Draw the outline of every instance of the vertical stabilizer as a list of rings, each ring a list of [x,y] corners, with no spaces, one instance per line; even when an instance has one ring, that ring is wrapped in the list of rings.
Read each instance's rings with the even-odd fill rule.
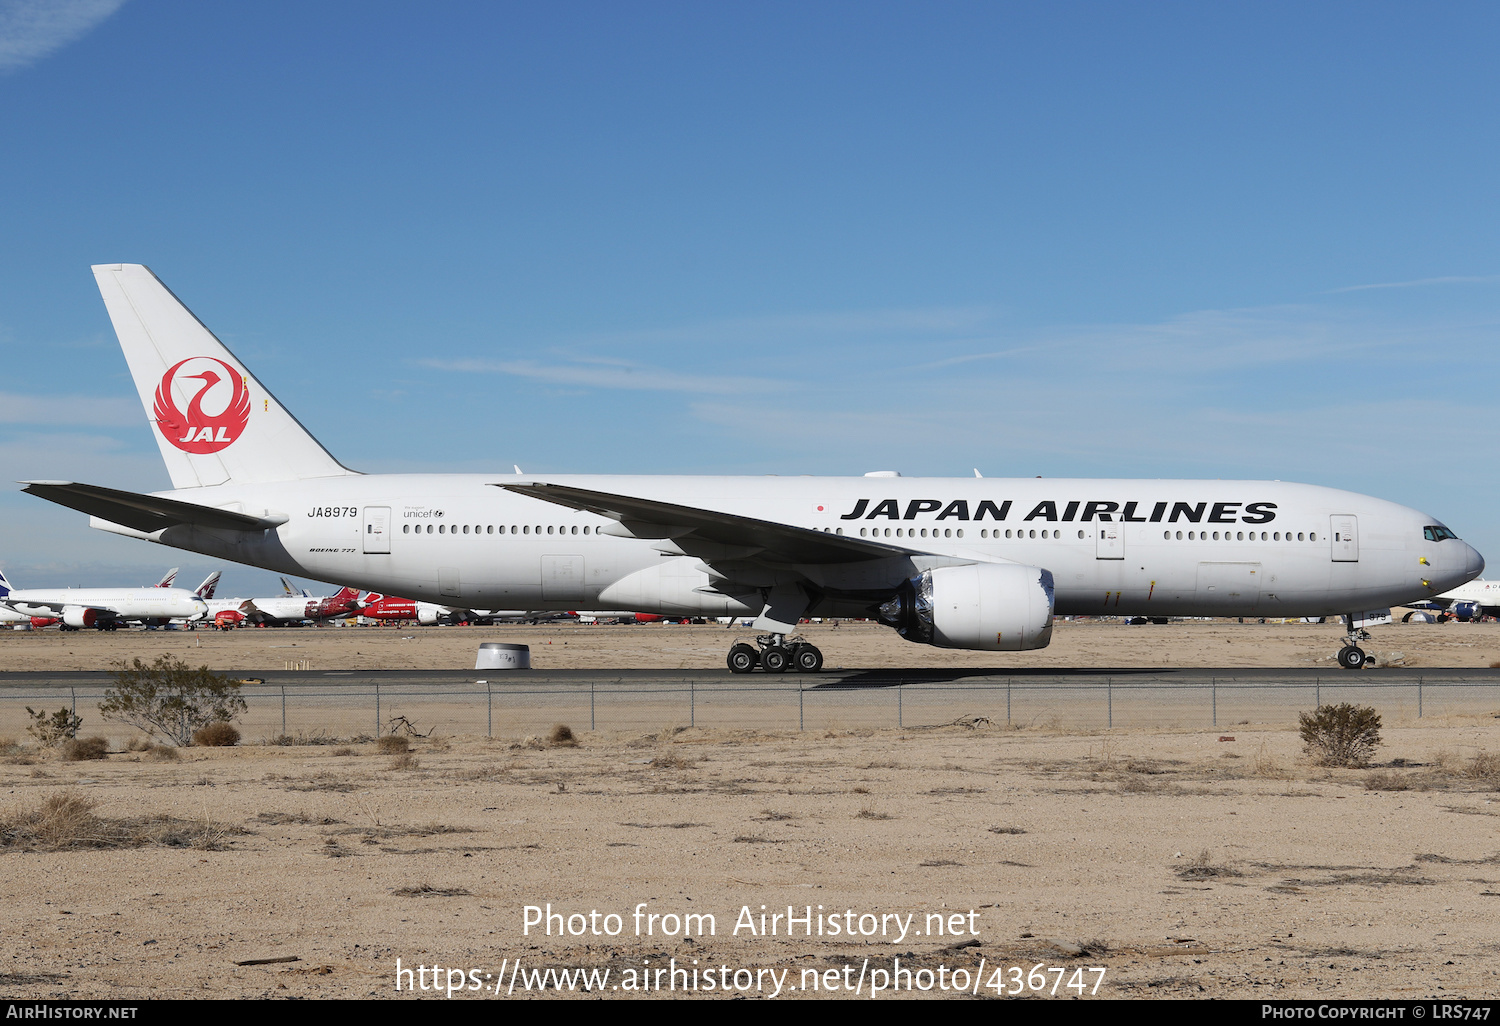
[[[94,265],[94,274],[175,489],[232,483],[262,483],[347,475],[353,473],[340,465],[212,333],[143,264]]]

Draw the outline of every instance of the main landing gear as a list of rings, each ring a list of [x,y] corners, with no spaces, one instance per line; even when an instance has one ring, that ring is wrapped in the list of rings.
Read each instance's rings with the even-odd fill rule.
[[[1360,669],[1368,662],[1374,662],[1373,657],[1367,655],[1363,649],[1358,646],[1358,642],[1370,640],[1371,635],[1367,630],[1353,627],[1353,618],[1347,615],[1343,618],[1346,629],[1345,644],[1338,652],[1337,661],[1344,669]]]
[[[728,653],[727,664],[731,671],[738,674],[751,673],[759,664],[767,673],[781,673],[791,671],[816,674],[823,667],[823,656],[819,649],[799,637],[789,637],[779,634],[769,634],[756,637],[756,646],[741,642],[734,645]]]

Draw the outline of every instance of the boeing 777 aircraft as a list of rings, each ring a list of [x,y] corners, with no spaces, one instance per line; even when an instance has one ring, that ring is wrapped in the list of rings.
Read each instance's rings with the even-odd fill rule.
[[[1431,514],[1347,491],[1281,482],[1002,479],[610,476],[494,474],[364,475],[340,464],[145,266],[108,263],[93,270],[174,486],[170,491],[142,494],[72,482],[28,481],[25,491],[90,514],[96,528],[277,571],[463,608],[546,609],[614,608],[695,616],[755,616],[757,646],[736,643],[727,657],[732,670],[818,670],[822,654],[791,636],[801,617],[877,617],[913,642],[951,648],[1015,651],[1042,648],[1050,642],[1054,614],[1344,616],[1347,632],[1340,663],[1363,666],[1361,614],[1452,590],[1482,572],[1483,558]]]

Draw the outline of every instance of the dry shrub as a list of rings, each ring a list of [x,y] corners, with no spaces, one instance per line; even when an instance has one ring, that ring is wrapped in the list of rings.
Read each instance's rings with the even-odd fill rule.
[[[341,747],[333,750],[330,754],[335,757],[350,757],[356,754],[354,749],[350,747]]]
[[[426,883],[405,887],[393,890],[392,895],[400,897],[444,897],[469,896],[472,892],[466,888],[460,887],[440,888],[434,887]]]
[[[1381,770],[1369,774],[1365,781],[1366,790],[1375,791],[1402,791],[1411,789],[1412,783],[1410,775],[1393,772],[1385,770]]]
[[[548,736],[549,743],[555,747],[578,747],[578,742],[572,730],[568,725],[559,723],[553,726]]]
[[[376,749],[380,754],[397,755],[406,753],[410,751],[409,741],[404,737],[395,735],[386,735],[379,738],[376,742]]]
[[[680,769],[689,769],[695,764],[690,760],[677,753],[666,752],[654,757],[649,764],[655,768]]]
[[[143,751],[143,758],[148,761],[157,762],[173,762],[181,760],[177,750],[171,746],[152,744]]]
[[[877,811],[867,808],[858,812],[854,818],[869,820],[889,820],[894,818],[891,814]]]
[[[229,747],[237,745],[241,739],[241,733],[227,721],[215,721],[200,728],[192,733],[192,740],[195,745],[202,747]]]
[[[1291,775],[1285,766],[1271,754],[1266,744],[1262,742],[1252,760],[1251,771],[1254,776],[1276,779],[1287,779]]]
[[[1470,778],[1494,788],[1500,788],[1500,754],[1481,752],[1476,754],[1466,769],[1464,774]]]
[[[127,743],[126,750],[130,752],[144,752],[148,750],[152,747],[152,743],[148,737],[144,735],[138,735],[131,738]]]
[[[420,763],[417,757],[408,752],[405,752],[394,757],[388,765],[388,769],[393,770],[413,770],[420,768]]]
[[[1321,766],[1366,766],[1380,741],[1381,717],[1372,707],[1344,704],[1321,707],[1313,713],[1299,713],[1300,733],[1308,754]]]
[[[1205,850],[1194,859],[1176,870],[1178,877],[1185,880],[1197,880],[1224,877],[1241,877],[1243,873],[1228,867],[1214,864],[1209,851]]]
[[[62,758],[66,761],[85,761],[102,760],[107,757],[109,750],[109,743],[106,738],[96,736],[86,738],[69,740],[63,743],[61,747]]]
[[[87,848],[124,848],[156,845],[214,850],[224,849],[226,834],[248,832],[242,829],[213,824],[207,821],[193,822],[166,816],[135,817],[120,819],[105,818],[95,814],[96,802],[71,789],[50,795],[35,807],[18,809],[0,817],[0,850],[57,850]]]

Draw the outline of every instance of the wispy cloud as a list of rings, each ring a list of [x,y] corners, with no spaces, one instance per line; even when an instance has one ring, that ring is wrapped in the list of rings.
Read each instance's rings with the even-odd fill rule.
[[[1324,294],[1334,294],[1383,289],[1400,289],[1445,284],[1467,284],[1500,282],[1500,275],[1484,275],[1482,276],[1453,276],[1435,277],[1396,282],[1364,284],[1344,287],[1330,290]]]
[[[22,69],[43,59],[57,50],[81,37],[120,8],[126,0],[0,0],[0,73]]]
[[[453,360],[424,360],[421,364],[435,369],[465,373],[501,373],[563,385],[595,388],[682,392],[702,394],[733,394],[752,393],[780,383],[767,379],[732,376],[708,376],[684,374],[672,370],[642,365],[621,360],[581,358],[568,363],[548,364],[531,361]]]

